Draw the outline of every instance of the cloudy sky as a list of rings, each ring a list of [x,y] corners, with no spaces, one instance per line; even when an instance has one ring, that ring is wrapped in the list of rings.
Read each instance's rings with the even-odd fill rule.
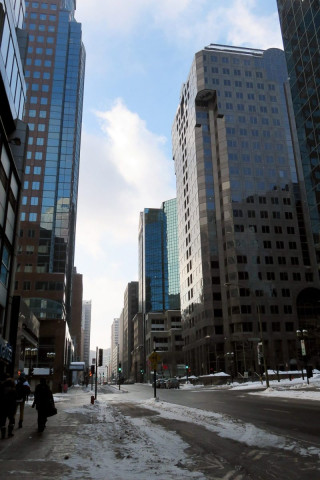
[[[91,348],[106,348],[110,346],[110,336],[113,319],[119,317],[123,306],[123,296],[127,283],[137,280],[138,258],[138,246],[137,239],[139,214],[145,207],[159,208],[163,201],[175,197],[175,180],[171,149],[171,128],[178,103],[181,86],[186,79],[195,53],[211,43],[258,48],[282,47],[276,4],[275,0],[77,0],[76,20],[82,23],[83,39],[87,53],[78,210],[76,251],[77,272],[83,274],[84,299],[92,301]]]

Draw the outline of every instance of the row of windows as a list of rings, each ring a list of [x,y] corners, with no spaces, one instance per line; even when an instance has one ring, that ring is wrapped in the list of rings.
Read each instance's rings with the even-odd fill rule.
[[[41,84],[41,91],[44,92],[49,92],[49,85],[47,84]],[[35,83],[31,84],[31,91],[39,91],[39,85],[38,83]],[[27,89],[29,89],[29,84],[27,84]]]
[[[41,161],[43,157],[43,153],[41,152],[35,152],[33,155],[31,151],[28,151],[27,154],[27,159],[29,160],[33,158],[36,160],[40,160]]]
[[[29,129],[30,131],[34,131],[36,126],[38,132],[44,132],[46,129],[46,124],[42,123],[36,124],[32,123],[28,123]]]
[[[32,64],[32,59],[31,58],[27,58],[26,63],[27,66],[31,66],[33,63],[33,65],[38,66],[51,67],[52,65],[52,61],[50,60],[44,60],[44,61],[41,59],[34,59],[34,61]]]
[[[39,79],[41,78],[45,80],[49,80],[51,76],[50,72],[47,72],[33,71],[32,76],[32,78]],[[25,73],[25,77],[28,78],[30,77],[30,72],[28,69]]]
[[[42,170],[42,168],[38,166],[34,166],[32,172],[36,175],[40,175]],[[31,174],[31,166],[26,166],[25,169],[25,174]]]
[[[226,64],[227,64],[231,63],[231,59],[228,57],[222,57],[214,55],[210,55],[210,58],[211,62],[218,62],[219,59],[221,59],[221,63]],[[232,59],[232,63],[235,64],[240,65],[243,61],[243,65],[248,66],[252,65],[251,64],[251,60],[246,58],[239,60],[241,59],[237,57],[233,57]],[[207,60],[207,56],[205,53],[203,56],[203,60],[205,61]]]
[[[30,205],[35,206],[37,206],[39,203],[39,198],[34,196],[30,198]],[[22,198],[22,205],[27,205],[28,203],[28,197],[24,196]]]
[[[26,181],[24,181],[23,188],[25,190],[27,190],[31,184],[31,189],[34,190],[40,190],[40,182],[36,181],[32,182]]]
[[[27,53],[31,53],[35,52],[37,54],[42,55],[44,52],[47,55],[52,55],[53,53],[53,49],[51,48],[46,48],[38,47],[34,48],[33,46],[29,46],[27,51],[29,52]]]
[[[47,25],[42,24],[38,24],[30,23],[28,27],[28,31],[29,30],[33,31],[37,29],[38,30],[44,32],[42,31],[47,31],[52,33],[55,32],[55,26],[51,25],[45,26]]]
[[[251,263],[256,264],[261,264],[261,258],[265,258],[264,259],[264,264],[267,265],[271,265],[275,263],[274,261],[274,257],[270,255],[262,257],[258,256],[254,256],[250,257],[250,259]],[[236,258],[233,256],[227,258],[225,262],[231,265],[236,263],[241,264],[248,264],[248,259],[246,255],[237,255]],[[299,257],[290,257],[291,266],[292,265],[299,265]],[[285,257],[277,257],[281,259],[285,259]],[[278,263],[283,265],[282,261]],[[269,280],[274,279],[276,278],[269,278]],[[220,277],[216,277],[219,278],[219,284],[220,282]],[[269,273],[274,273],[272,272],[266,272]]]
[[[21,221],[25,221],[27,220],[31,222],[36,222],[37,220],[37,213],[32,212],[27,215],[25,212],[21,212],[20,219]]]
[[[225,108],[228,110],[234,110],[243,111],[243,112],[247,110],[249,112],[254,113],[257,111],[257,107],[254,105],[250,105],[246,106],[246,105],[241,103],[236,105],[232,103],[228,102],[225,103]],[[270,100],[273,101],[273,102],[277,102],[277,101],[276,97],[273,97],[274,99],[275,100],[271,100],[271,98],[270,96]],[[219,101],[218,106],[220,110],[222,106],[222,105]]]
[[[245,226],[241,224],[235,224],[234,227],[234,231],[240,233],[244,232],[245,230]],[[282,234],[285,229],[284,230],[282,226],[274,226],[273,228],[273,232],[277,234]],[[291,235],[295,234],[295,228],[292,226],[288,226],[286,229],[286,233]],[[266,225],[262,225],[261,228],[261,232],[264,233],[270,233],[270,227]],[[257,232],[257,226],[255,225],[250,225],[249,229],[252,229],[256,234]]]
[[[56,20],[56,15],[49,14],[51,15],[44,14],[40,14],[33,12],[29,13],[31,14],[26,13],[25,16],[25,18],[29,18],[34,20],[38,18],[42,21],[46,21],[47,19],[50,21],[55,22]]]
[[[31,2],[29,1],[25,1],[26,7],[39,8],[39,5],[41,9],[48,9],[48,7],[52,10],[56,11],[57,9],[57,5],[55,4],[49,4],[45,2],[40,2],[42,3],[35,1]]]
[[[243,280],[249,280],[249,271],[238,271],[238,280],[242,281]],[[291,279],[294,281],[302,281],[302,276],[300,272],[292,272]],[[308,282],[313,282],[313,272],[306,272],[304,275],[305,280]],[[280,272],[280,281],[289,281],[289,276],[288,272]],[[248,296],[248,293],[250,293],[250,290],[240,288],[240,296]],[[260,297],[264,296],[263,290],[255,290],[255,296]],[[216,300],[221,300],[221,293],[215,293],[213,294],[220,297],[213,298]],[[212,277],[212,283],[219,284],[220,282],[217,283],[215,279],[219,277]],[[247,291],[247,295],[242,293],[243,289]],[[234,280],[237,281],[237,278]],[[269,272],[272,273],[274,272]]]
[[[237,76],[241,76],[243,75],[248,78],[250,78],[254,76],[252,71],[250,70],[245,70],[243,71],[239,69],[233,69],[233,75]],[[219,73],[221,70],[223,74],[229,75],[232,74],[232,71],[231,72],[229,68],[224,67],[220,70],[219,68],[220,67],[211,67],[211,72],[214,73]],[[255,74],[256,78],[260,78],[259,79],[263,78],[263,72],[261,71],[256,71]],[[275,85],[271,84],[268,86],[269,90],[275,90]],[[204,72],[207,72],[207,68],[208,67],[204,66]]]
[[[32,42],[36,41],[38,43],[42,43],[46,42],[48,44],[53,44],[54,42],[54,37],[49,37],[41,35],[36,36],[34,35],[29,35],[29,41]]]
[[[248,218],[255,218],[257,213],[257,217],[260,216],[260,218],[269,218],[269,213],[272,214],[272,218],[270,214],[270,218],[277,219],[283,218],[280,211],[274,211],[270,212],[268,211],[264,211],[256,212],[255,210],[248,210],[247,213]],[[239,209],[234,209],[233,212],[233,216],[236,217],[244,217],[244,213],[243,210]],[[291,212],[284,212],[284,218],[287,220],[292,220],[293,218],[293,213]]]
[[[35,145],[40,146],[44,145],[44,143],[45,139],[41,137],[37,137],[36,139],[35,137],[36,143],[35,141]],[[28,145],[32,145],[34,144],[34,137],[29,137],[28,140]]]
[[[251,141],[251,145],[254,150],[258,150],[262,149],[266,152],[270,151],[274,151],[283,152],[284,150],[284,145],[282,144],[262,143],[258,141]],[[242,148],[249,148],[249,141],[245,140],[241,141],[234,139],[228,139],[227,142],[228,147],[233,148],[238,148],[239,145]],[[279,131],[277,136],[277,132],[273,132],[273,137],[282,136],[282,132]],[[259,134],[259,130],[252,131],[254,137],[257,137]],[[284,157],[280,157],[283,158],[282,163],[285,163]],[[262,158],[260,154],[260,158],[258,155],[257,159]],[[256,145],[260,146],[257,148],[254,146]],[[205,155],[207,153],[204,151]]]
[[[234,323],[230,324],[232,334],[236,332],[234,331],[239,331],[240,327],[242,332],[253,332],[253,326],[252,322],[244,322],[235,324]],[[271,325],[263,321],[262,326],[263,333],[264,332],[271,328],[271,332],[281,332],[281,322],[271,322]],[[294,332],[294,322],[285,322],[284,327],[286,332]],[[283,314],[291,314],[293,313],[291,305],[284,305],[283,310]],[[279,308],[271,308],[276,311],[273,313],[279,314]],[[277,307],[276,305],[272,307]]]

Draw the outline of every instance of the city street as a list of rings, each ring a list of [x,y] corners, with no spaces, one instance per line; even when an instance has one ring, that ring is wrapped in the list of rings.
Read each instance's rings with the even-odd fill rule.
[[[36,427],[36,411],[31,408],[31,402],[26,407],[23,429],[14,429],[15,437],[0,441],[0,479],[61,479],[142,480],[155,478],[163,480],[172,479],[229,479],[233,480],[258,479],[308,480],[318,478],[320,467],[320,443],[315,433],[318,423],[315,419],[319,403],[315,401],[273,399],[252,395],[248,391],[238,392],[230,390],[205,389],[157,391],[158,400],[153,399],[153,390],[150,385],[122,385],[120,392],[117,386],[98,387],[98,398],[93,406],[90,402],[92,391],[74,387],[66,394],[55,395],[58,415],[49,419],[44,433],[38,434]]]

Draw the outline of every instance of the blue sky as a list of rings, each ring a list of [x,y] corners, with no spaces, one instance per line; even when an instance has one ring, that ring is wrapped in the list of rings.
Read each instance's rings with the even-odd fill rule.
[[[83,39],[87,54],[81,156],[76,247],[76,264],[78,273],[83,273],[84,299],[92,301],[91,348],[106,348],[110,346],[111,325],[114,318],[119,317],[123,306],[123,295],[128,282],[137,280],[138,260],[138,230],[139,212],[146,207],[160,208],[162,201],[175,197],[175,180],[171,149],[171,128],[178,103],[181,86],[186,79],[195,53],[211,43],[258,48],[282,47],[276,4],[275,0],[77,0],[76,20],[82,23]]]

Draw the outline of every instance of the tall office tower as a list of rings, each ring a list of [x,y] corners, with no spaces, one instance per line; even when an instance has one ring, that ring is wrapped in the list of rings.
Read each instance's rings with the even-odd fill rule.
[[[91,365],[90,352],[90,345],[91,323],[91,310],[92,304],[91,300],[85,300],[82,304],[82,325],[84,338],[83,341],[83,361],[85,362],[85,366],[88,367]]]
[[[318,264],[320,266],[320,134],[320,116],[319,112],[320,98],[320,45],[319,22],[319,2],[315,0],[302,1],[298,0],[277,0],[281,27],[289,78],[296,124],[301,155],[302,170],[307,192],[307,198],[314,242]]]
[[[178,245],[177,210],[177,202],[175,198],[162,203],[161,208],[157,209],[145,209],[140,213],[139,236],[139,311],[142,315],[137,317],[137,321],[142,321],[143,340],[142,351],[143,364],[140,369],[146,373],[149,368],[147,360],[154,349],[165,353],[161,358],[161,363],[176,364],[176,352],[181,339],[177,330],[173,333],[173,325],[178,323],[181,328],[180,313],[180,291]],[[137,378],[137,364],[139,355],[134,357],[135,369],[134,374]],[[138,344],[134,348],[140,348]],[[140,329],[136,327],[136,332]]]
[[[210,45],[195,55],[189,76],[182,88],[180,102],[173,125],[172,135],[177,191],[181,302],[185,358],[192,371],[198,374],[223,369],[234,372],[259,371],[258,341],[262,336],[267,366],[274,368],[298,367],[296,331],[309,312],[305,308],[310,290],[318,293],[319,282],[314,255],[309,250],[311,231],[305,211],[305,194],[303,182],[297,182],[296,137],[284,53],[277,49],[261,50],[214,45]]]
[[[153,209],[147,208],[140,213],[139,234],[139,311],[146,315],[150,311],[155,312],[180,309],[178,248],[177,225],[176,199],[172,199],[162,203],[161,209]]]
[[[82,274],[78,274],[75,267],[74,269],[72,287],[73,288],[72,301],[70,333],[72,340],[74,348],[74,361],[78,362],[83,361],[84,331],[82,327],[82,316],[83,294],[83,278]]]
[[[110,378],[115,379],[117,378],[118,374],[119,351],[119,318],[115,318],[113,321],[111,328],[111,372],[109,372],[110,376]]]
[[[25,5],[23,0],[0,0],[0,240],[0,256],[1,260],[0,281],[0,374],[6,371],[13,375],[14,355],[18,318],[11,322],[11,304],[8,300],[12,297],[15,265],[14,261],[18,221],[18,212],[21,188],[21,181],[27,132],[27,127],[22,121],[26,92],[23,68],[24,59],[23,55],[27,38],[23,34],[22,27],[25,11]]]
[[[123,347],[122,352],[123,374],[126,379],[130,377],[132,365],[132,352],[134,348],[134,342],[133,319],[135,315],[138,311],[138,282],[134,281],[129,283],[128,282],[124,295],[123,322],[123,339],[122,343]]]
[[[66,356],[63,350],[65,343],[63,337],[67,337],[71,316],[71,301],[77,206],[82,111],[85,59],[85,52],[82,42],[81,24],[77,23],[74,17],[76,0],[47,0],[45,1],[27,1],[25,26],[29,36],[29,43],[26,62],[27,99],[24,118],[30,129],[21,206],[21,224],[17,273],[16,278],[16,293],[22,295],[35,314],[41,320],[40,332],[39,365],[46,361],[46,350],[58,347],[56,359],[60,364],[60,375],[64,367],[63,360]]]

